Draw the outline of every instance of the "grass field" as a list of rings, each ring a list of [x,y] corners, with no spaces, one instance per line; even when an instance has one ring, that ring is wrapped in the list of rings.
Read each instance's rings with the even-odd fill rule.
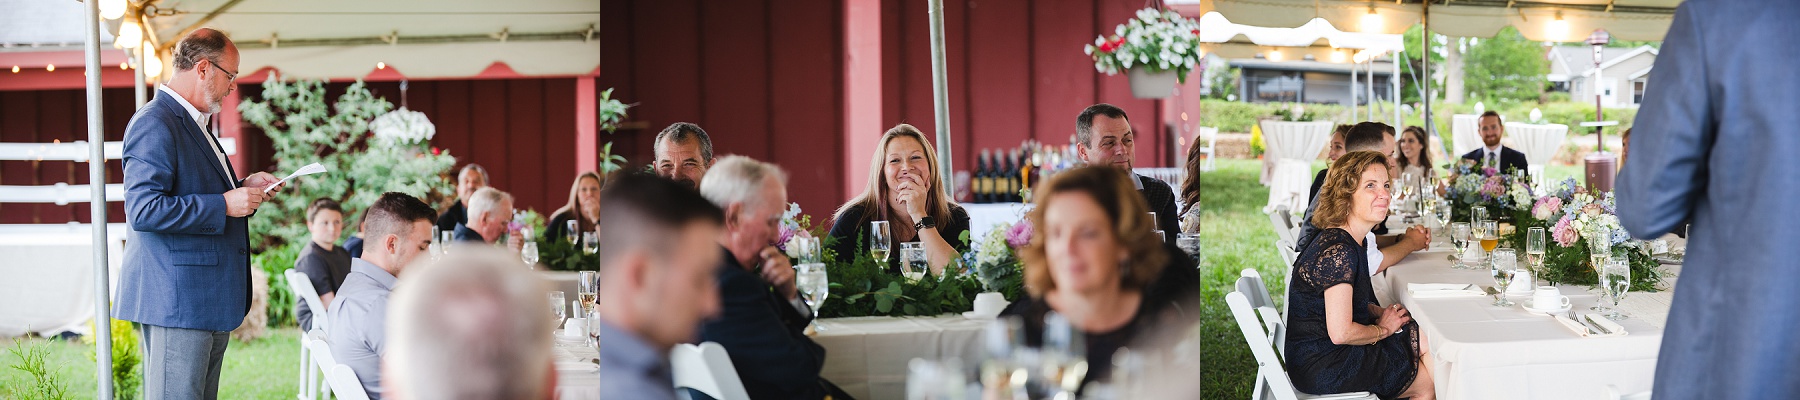
[[[1274,247],[1276,235],[1261,207],[1267,202],[1268,189],[1258,183],[1261,165],[1259,161],[1222,159],[1217,162],[1218,169],[1202,174],[1202,208],[1201,235],[1203,256],[1201,321],[1202,329],[1202,392],[1207,399],[1245,399],[1250,397],[1254,384],[1256,364],[1223,298],[1232,290],[1240,271],[1246,268],[1258,269],[1278,303],[1285,301],[1285,269]],[[1553,181],[1580,177],[1583,171],[1579,166],[1550,165],[1545,174]],[[1326,167],[1323,161],[1314,164],[1314,171]]]
[[[243,399],[291,399],[296,394],[299,375],[298,328],[271,329],[271,336],[248,343],[233,342],[228,346],[220,379],[220,398]],[[47,360],[55,375],[67,390],[70,399],[92,399],[96,397],[96,379],[95,362],[89,357],[94,349],[93,345],[77,341],[49,340],[38,338],[0,339],[0,347],[11,349],[17,346],[47,346],[49,351]],[[12,391],[30,383],[29,376],[13,367],[19,360],[9,351],[0,351],[0,398],[9,399],[15,398]]]

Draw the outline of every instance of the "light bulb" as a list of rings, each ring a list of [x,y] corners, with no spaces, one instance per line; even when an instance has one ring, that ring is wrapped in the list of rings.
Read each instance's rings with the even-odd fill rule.
[[[135,20],[126,20],[120,26],[119,33],[115,38],[114,43],[125,49],[135,49],[142,43],[143,38],[140,26]]]
[[[143,71],[146,77],[152,79],[160,77],[163,69],[163,63],[155,52],[145,51],[143,62]]]
[[[1546,23],[1546,37],[1552,41],[1563,41],[1568,37],[1569,31],[1569,25],[1567,21],[1563,19],[1562,14],[1559,10],[1555,15],[1554,19]]]
[[[54,72],[55,70],[55,66],[52,64],[46,66],[46,71],[49,72]]]
[[[1362,17],[1361,24],[1362,31],[1372,33],[1378,33],[1382,30],[1384,22],[1383,18],[1376,10],[1372,4],[1369,9],[1369,12]]]
[[[126,7],[125,0],[100,0],[98,6],[100,16],[104,19],[111,20],[120,18],[125,15]]]
[[[1282,56],[1279,50],[1271,50],[1269,54],[1268,54],[1266,58],[1271,61],[1282,61]]]
[[[1345,56],[1343,51],[1332,51],[1330,57],[1330,61],[1333,63],[1343,63],[1345,60]]]

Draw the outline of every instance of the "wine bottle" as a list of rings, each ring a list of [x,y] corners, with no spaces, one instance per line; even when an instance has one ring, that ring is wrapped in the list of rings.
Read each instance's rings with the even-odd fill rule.
[[[978,159],[976,169],[973,174],[971,182],[973,195],[972,200],[976,203],[989,203],[987,187],[987,178],[990,172],[991,158],[989,150],[983,148]]]
[[[1001,197],[1004,202],[1018,202],[1017,195],[1017,177],[1018,168],[1016,162],[1018,153],[1016,149],[1009,151],[1005,158],[1001,176]]]

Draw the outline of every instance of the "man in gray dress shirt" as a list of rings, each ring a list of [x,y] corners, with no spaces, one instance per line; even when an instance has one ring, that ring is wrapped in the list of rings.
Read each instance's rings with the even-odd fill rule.
[[[675,399],[668,357],[669,349],[676,344],[693,341],[701,322],[720,311],[719,295],[713,277],[714,268],[720,263],[721,252],[715,250],[724,213],[689,186],[674,181],[645,176],[627,176],[609,184],[602,196],[603,244],[601,275],[601,335],[605,341],[600,353],[600,393],[625,394],[637,399]]]
[[[1793,72],[1800,55],[1788,50],[1800,35],[1800,2],[1687,0],[1679,5],[1649,77],[1643,103],[1632,126],[1631,154],[1617,180],[1617,212],[1622,226],[1638,239],[1653,239],[1691,222],[1685,264],[1675,288],[1657,359],[1654,393],[1656,399],[1800,399],[1800,342],[1786,337],[1800,327],[1800,298],[1792,294],[1800,275],[1800,258],[1792,251],[1800,210],[1794,206],[1800,195],[1800,170],[1792,164],[1800,139],[1794,132],[1796,105],[1800,105],[1800,80]],[[1750,45],[1746,40],[1773,40],[1781,49]]]
[[[382,195],[365,213],[365,243],[363,258],[353,259],[351,272],[343,283],[331,305],[327,307],[330,321],[328,335],[331,352],[336,361],[351,367],[372,400],[381,398],[380,359],[384,352],[385,325],[388,299],[399,275],[418,256],[426,252],[431,241],[432,218],[436,216],[435,210],[416,198],[402,193],[390,192]]]

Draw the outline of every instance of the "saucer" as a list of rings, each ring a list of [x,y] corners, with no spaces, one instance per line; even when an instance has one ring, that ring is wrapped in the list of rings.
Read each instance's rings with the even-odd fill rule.
[[[1571,307],[1562,307],[1558,309],[1541,309],[1533,307],[1536,301],[1529,301],[1525,302],[1519,302],[1524,310],[1534,313],[1551,315],[1560,314],[1568,311]]]

